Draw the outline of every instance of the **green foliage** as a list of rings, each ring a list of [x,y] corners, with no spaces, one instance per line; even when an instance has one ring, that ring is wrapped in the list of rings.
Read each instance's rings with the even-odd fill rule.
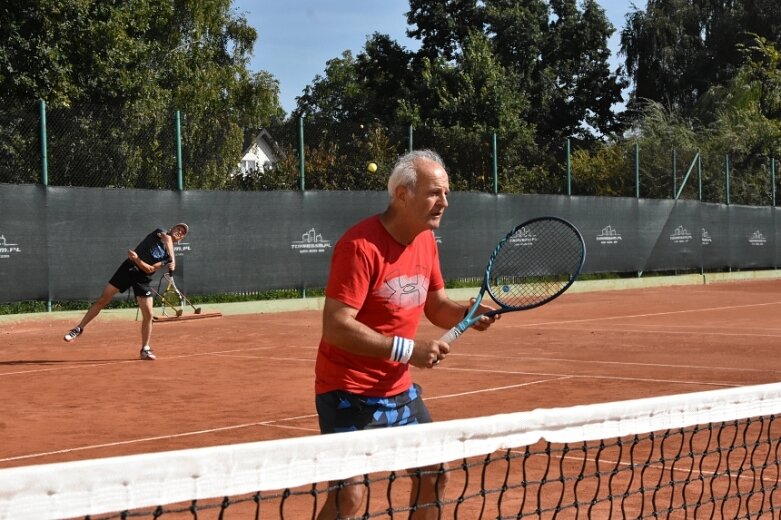
[[[300,99],[294,117],[304,116],[315,127],[354,125],[376,119],[389,129],[389,145],[385,150],[396,153],[404,150],[404,141],[393,129],[414,126],[416,148],[434,148],[446,159],[453,189],[492,190],[492,134],[503,136],[501,190],[561,190],[560,154],[552,161],[550,152],[560,145],[562,136],[580,134],[584,140],[598,138],[584,128],[591,126],[599,133],[608,134],[618,130],[618,120],[610,108],[619,100],[623,82],[609,70],[607,40],[613,30],[598,4],[588,0],[580,10],[574,0],[547,3],[542,0],[530,0],[525,2],[458,0],[439,2],[410,0],[410,35],[422,41],[419,51],[406,51],[385,35],[373,34],[355,59],[349,51],[328,62],[324,77],[318,76]],[[306,169],[318,171],[315,186],[337,186],[330,172],[364,150],[337,142],[334,130],[322,130],[316,135],[306,131]],[[365,186],[344,167],[350,185]]]
[[[685,116],[689,116],[697,103],[711,88],[728,84],[743,65],[745,58],[740,49],[751,44],[755,33],[776,44],[781,42],[781,12],[778,2],[771,0],[718,0],[706,2],[689,0],[649,0],[645,10],[635,9],[629,16],[621,37],[622,50],[626,57],[626,66],[634,84],[633,100],[649,99],[682,110]]]
[[[267,72],[251,73],[246,69],[257,35],[244,18],[230,11],[230,0],[141,0],[94,2],[78,0],[44,0],[32,3],[14,2],[0,9],[0,182],[40,182],[37,98],[47,101],[49,184],[174,189],[177,171],[175,113],[180,112],[185,189],[292,190],[300,189],[299,117],[304,121],[305,189],[382,190],[395,158],[408,149],[411,128],[415,148],[435,148],[445,159],[454,190],[493,191],[493,137],[497,137],[498,189],[506,193],[565,193],[564,143],[570,138],[573,194],[634,197],[634,146],[640,150],[640,196],[655,198],[675,197],[687,172],[692,172],[680,196],[698,198],[700,179],[704,201],[726,202],[726,167],[729,163],[731,203],[767,204],[773,187],[768,183],[770,158],[779,156],[781,132],[781,11],[776,0],[653,0],[629,14],[621,41],[633,90],[626,112],[615,113],[626,83],[622,70],[610,71],[607,41],[614,29],[595,0],[409,0],[409,35],[420,40],[420,49],[410,52],[386,35],[373,33],[359,52],[343,51],[305,90],[293,114],[286,118],[278,103],[278,81]],[[236,168],[246,144],[264,127],[276,141],[276,164],[239,176]],[[376,174],[365,170],[369,161],[379,164]]]
[[[753,205],[766,205],[773,201],[770,168],[771,159],[779,156],[781,140],[781,124],[776,116],[781,98],[781,54],[775,46],[762,37],[755,37],[755,44],[742,48],[747,58],[745,63],[728,82],[713,86],[687,109],[647,100],[636,104],[634,124],[630,137],[596,150],[578,150],[573,155],[573,167],[576,192],[599,195],[627,194],[627,184],[620,181],[627,165],[621,158],[627,155],[627,145],[637,143],[640,150],[640,196],[650,198],[672,198],[680,191],[683,198],[698,198],[701,183],[703,201]],[[685,173],[691,173],[688,182],[680,189]],[[729,175],[729,195],[727,191],[727,175]]]
[[[46,100],[50,113],[50,182],[61,185],[126,186],[145,188],[172,188],[175,170],[174,115],[177,109],[183,114],[182,128],[189,188],[220,188],[228,182],[241,156],[245,128],[260,128],[282,114],[278,101],[278,83],[266,73],[250,74],[246,68],[257,35],[244,19],[231,13],[229,0],[207,2],[146,0],[87,2],[76,0],[46,0],[29,4],[18,2],[4,9],[1,23],[5,37],[0,42],[0,97],[4,105],[17,105],[19,99]],[[38,135],[32,134],[22,138],[35,141]],[[88,181],[76,181],[77,174]]]
[[[631,147],[622,146],[616,142],[599,146],[592,150],[584,149],[578,149],[573,152],[571,160],[571,165],[573,173],[572,190],[579,195],[634,197],[634,178],[628,158],[631,152]]]

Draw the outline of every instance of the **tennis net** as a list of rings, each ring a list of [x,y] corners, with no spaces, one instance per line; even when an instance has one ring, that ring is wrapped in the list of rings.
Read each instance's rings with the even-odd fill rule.
[[[358,518],[407,518],[411,511],[436,511],[443,518],[728,518],[778,517],[781,504],[779,481],[781,426],[775,416],[781,411],[781,383],[564,408],[545,409],[389,429],[297,438],[73,462],[0,469],[0,518],[160,518],[314,518],[325,500],[329,482],[365,474],[358,484],[366,489]],[[442,494],[426,504],[410,499],[411,489],[421,474],[403,470],[431,466],[434,477],[448,481]]]

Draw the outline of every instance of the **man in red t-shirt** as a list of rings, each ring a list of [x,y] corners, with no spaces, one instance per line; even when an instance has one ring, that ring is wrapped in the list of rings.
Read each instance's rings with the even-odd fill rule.
[[[365,219],[348,230],[335,246],[326,292],[323,320],[323,332],[317,356],[315,390],[321,433],[331,433],[432,422],[418,385],[412,383],[408,367],[432,368],[447,356],[450,346],[439,340],[414,340],[423,313],[434,324],[445,329],[453,328],[464,316],[468,307],[447,298],[433,230],[437,229],[448,203],[449,181],[441,158],[431,150],[409,152],[397,161],[388,181],[389,205],[383,213]],[[333,482],[325,504],[318,516],[319,520],[354,516],[360,507],[364,492],[361,476],[338,485]],[[434,467],[413,481],[411,497],[419,504],[434,503],[444,490],[445,478]],[[438,507],[416,509],[412,519],[438,518]],[[482,318],[473,328],[484,331],[496,318]]]

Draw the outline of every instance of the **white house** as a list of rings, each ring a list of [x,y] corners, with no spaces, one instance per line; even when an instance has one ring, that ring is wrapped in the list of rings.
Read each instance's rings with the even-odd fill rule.
[[[249,172],[262,169],[266,165],[273,165],[277,159],[275,152],[275,147],[271,135],[264,129],[259,132],[245,147],[241,161],[239,165],[240,174],[245,175]]]

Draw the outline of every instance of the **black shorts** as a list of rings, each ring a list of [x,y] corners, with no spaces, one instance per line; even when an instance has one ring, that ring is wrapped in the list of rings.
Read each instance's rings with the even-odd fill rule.
[[[150,276],[144,273],[134,264],[130,260],[126,260],[119,267],[109,281],[110,284],[118,289],[122,293],[132,286],[135,297],[152,297],[153,294],[150,287],[152,280]]]
[[[316,400],[316,405],[321,433],[332,433],[415,424],[428,423],[432,422],[429,412],[423,401],[421,388],[417,384],[413,384],[408,391],[389,397],[367,397],[339,390],[317,395]]]

